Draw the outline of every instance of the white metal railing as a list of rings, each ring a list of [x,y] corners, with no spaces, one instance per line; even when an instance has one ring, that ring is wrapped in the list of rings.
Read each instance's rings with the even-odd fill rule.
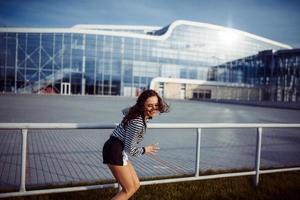
[[[263,170],[260,170],[261,146],[263,128],[300,128],[300,124],[290,123],[270,123],[266,124],[262,123],[150,123],[147,127],[151,129],[195,129],[197,132],[196,157],[195,170],[195,175],[192,177],[176,178],[164,179],[160,180],[142,181],[140,185],[145,185],[169,183],[188,181],[213,179],[220,178],[242,176],[255,175],[255,185],[258,185],[259,181],[259,175],[261,174],[300,170],[300,167],[287,168]],[[256,128],[257,130],[255,170],[246,172],[229,173],[212,175],[206,175],[200,176],[199,173],[200,169],[201,131],[203,129],[223,129],[225,128]],[[21,181],[19,192],[0,193],[0,198],[45,194],[66,192],[83,191],[94,189],[100,189],[113,187],[115,188],[119,187],[117,183],[97,185],[72,187],[51,189],[47,189],[30,191],[26,191],[26,174],[27,140],[27,133],[28,129],[113,129],[118,125],[116,124],[76,123],[0,123],[0,129],[21,129],[22,135],[22,158]]]

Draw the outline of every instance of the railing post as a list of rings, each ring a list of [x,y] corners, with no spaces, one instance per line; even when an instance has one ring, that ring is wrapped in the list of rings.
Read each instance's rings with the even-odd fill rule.
[[[196,152],[196,157],[195,172],[195,177],[198,177],[199,176],[200,166],[200,155],[201,139],[201,128],[198,128],[197,131],[197,137]]]
[[[28,129],[22,129],[22,162],[21,175],[20,192],[25,192],[26,190],[25,183],[26,185],[26,163],[27,147],[27,135]]]
[[[258,127],[257,129],[257,133],[256,150],[256,161],[255,165],[256,169],[255,182],[255,186],[257,186],[259,182],[260,166],[261,154],[261,150],[262,134],[262,127]]]

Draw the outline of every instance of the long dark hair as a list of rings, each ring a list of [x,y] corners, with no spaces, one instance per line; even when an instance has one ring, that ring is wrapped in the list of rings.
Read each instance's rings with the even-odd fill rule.
[[[149,97],[156,96],[158,99],[158,109],[159,113],[164,113],[169,111],[169,105],[158,95],[156,91],[152,90],[146,90],[142,92],[138,98],[136,104],[129,109],[129,111],[124,118],[123,117],[122,123],[125,128],[127,127],[129,121],[136,118],[140,115],[142,116],[142,117],[144,121],[144,104]],[[145,125],[145,122],[144,123]]]

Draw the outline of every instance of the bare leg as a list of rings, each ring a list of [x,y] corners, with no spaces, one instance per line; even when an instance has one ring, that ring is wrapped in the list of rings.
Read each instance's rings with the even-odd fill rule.
[[[117,195],[112,198],[112,200],[126,200],[130,198],[137,190],[139,187],[139,180],[133,167],[131,163],[129,161],[127,166],[108,165],[113,174],[117,181],[122,187],[122,189]]]
[[[129,160],[128,162],[128,167],[130,168],[130,172],[133,179],[134,184],[137,192],[137,190],[138,190],[140,186],[140,182],[135,170],[133,166]]]

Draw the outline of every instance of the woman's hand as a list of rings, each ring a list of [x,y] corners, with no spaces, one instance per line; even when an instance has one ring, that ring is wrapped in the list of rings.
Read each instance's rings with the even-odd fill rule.
[[[153,155],[154,154],[161,148],[158,147],[158,143],[154,144],[152,144],[145,147],[145,153],[147,154],[148,153]]]

